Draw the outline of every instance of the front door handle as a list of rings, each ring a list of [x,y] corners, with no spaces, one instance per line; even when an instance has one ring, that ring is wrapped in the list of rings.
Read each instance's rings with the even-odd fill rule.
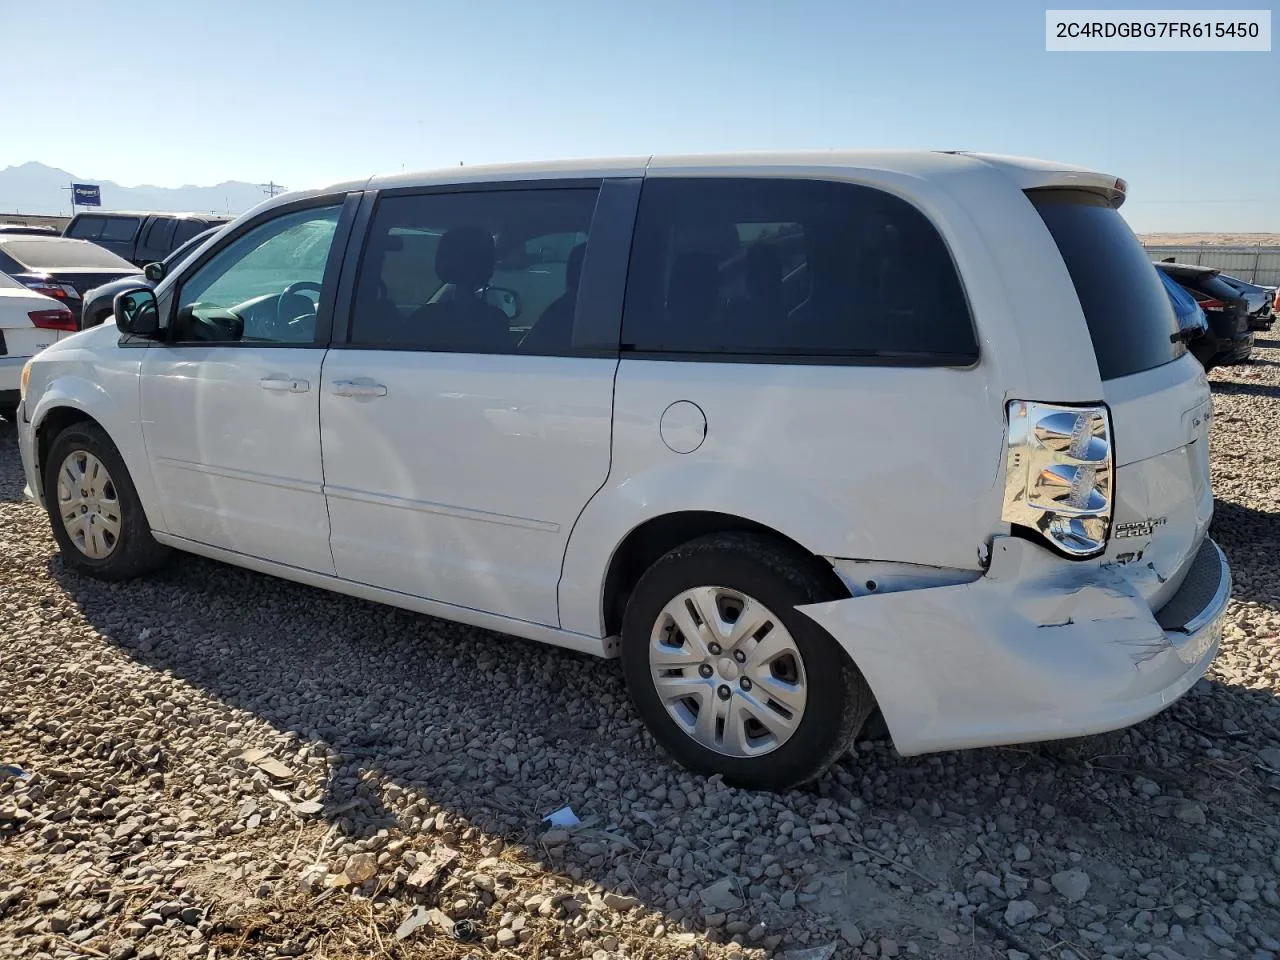
[[[386,396],[388,391],[385,385],[370,381],[356,380],[338,380],[333,383],[333,392],[335,396],[346,397],[381,397]]]
[[[274,392],[304,393],[310,390],[310,384],[306,379],[278,377],[268,377],[260,379],[260,385],[263,390]]]

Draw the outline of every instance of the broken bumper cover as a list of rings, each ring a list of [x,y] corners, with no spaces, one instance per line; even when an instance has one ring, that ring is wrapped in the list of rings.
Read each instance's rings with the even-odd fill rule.
[[[1121,728],[1145,719],[1170,705],[1200,678],[1216,654],[1231,588],[1230,570],[1220,549],[1208,537],[1184,572],[1181,587],[1157,616],[1118,567],[1064,562],[1031,543],[1003,537],[995,542],[987,575],[968,583],[854,598],[798,607],[825,629],[847,650],[873,689],[897,748],[904,756],[953,749],[1068,738]]]

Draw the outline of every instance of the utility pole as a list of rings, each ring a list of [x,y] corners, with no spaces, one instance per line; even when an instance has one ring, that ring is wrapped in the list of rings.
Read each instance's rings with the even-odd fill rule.
[[[262,188],[268,197],[274,197],[278,194],[284,192],[287,188],[282,185],[277,184],[272,181],[265,184],[258,184]]]

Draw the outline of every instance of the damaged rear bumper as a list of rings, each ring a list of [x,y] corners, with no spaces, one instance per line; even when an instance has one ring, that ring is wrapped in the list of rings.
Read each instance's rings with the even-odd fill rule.
[[[797,608],[824,627],[848,652],[873,689],[897,748],[904,756],[943,750],[1066,738],[1123,728],[1161,711],[1188,690],[1204,673],[1217,651],[1231,586],[1230,570],[1219,547],[1207,537],[1178,590],[1157,616],[1118,567],[1064,562],[1026,541],[1002,537],[994,545],[987,575],[968,583],[852,598]]]

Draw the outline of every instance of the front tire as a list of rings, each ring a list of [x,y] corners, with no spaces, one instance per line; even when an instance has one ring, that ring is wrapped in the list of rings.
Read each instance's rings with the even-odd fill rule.
[[[43,468],[43,491],[55,540],[67,567],[101,580],[115,581],[130,579],[150,572],[160,566],[168,551],[154,540],[135,488],[120,453],[102,428],[91,422],[77,422],[63,430],[54,440]]]
[[[721,774],[727,784],[754,789],[784,790],[816,779],[850,747],[876,703],[864,678],[834,639],[795,607],[839,597],[810,556],[759,534],[735,532],[700,537],[665,554],[641,577],[627,604],[622,631],[622,662],[632,700],[654,737],[680,764],[702,775]]]

